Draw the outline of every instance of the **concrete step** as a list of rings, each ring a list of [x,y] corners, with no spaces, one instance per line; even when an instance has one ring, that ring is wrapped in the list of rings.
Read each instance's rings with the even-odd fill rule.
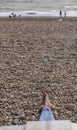
[[[30,122],[32,121],[27,122],[25,130],[72,130],[72,127],[71,122],[66,120],[67,121],[61,120],[63,121],[34,121]]]
[[[25,130],[25,125],[18,125],[14,126],[15,125],[11,126],[2,126],[1,125],[0,130]]]
[[[13,126],[15,125],[11,126],[2,126],[1,125],[0,130],[77,130],[77,124],[71,122],[67,120],[58,120],[54,121],[28,121],[26,125],[19,125]]]
[[[77,130],[77,124],[73,123],[71,123],[72,127],[72,130]]]

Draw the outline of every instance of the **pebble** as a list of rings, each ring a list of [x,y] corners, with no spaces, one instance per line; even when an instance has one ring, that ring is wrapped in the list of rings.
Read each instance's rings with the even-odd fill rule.
[[[18,123],[18,119],[14,119],[12,122],[13,125],[17,125]]]
[[[17,117],[21,120],[25,120],[25,114],[22,114]]]

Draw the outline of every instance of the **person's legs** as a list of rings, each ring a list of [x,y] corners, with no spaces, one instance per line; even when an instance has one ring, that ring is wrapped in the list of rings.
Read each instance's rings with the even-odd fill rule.
[[[43,109],[39,119],[39,121],[46,121],[51,120],[55,120],[55,119],[50,109],[45,107],[43,107]]]
[[[51,104],[48,96],[47,93],[44,93],[43,96],[43,108],[40,116],[39,121],[43,121],[47,120],[45,121],[50,120],[55,120],[54,116],[51,111],[51,108],[52,104]]]

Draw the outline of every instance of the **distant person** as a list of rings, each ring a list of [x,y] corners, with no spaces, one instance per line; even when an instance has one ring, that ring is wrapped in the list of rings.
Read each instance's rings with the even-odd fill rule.
[[[51,110],[51,108],[55,109],[55,106],[52,104],[51,104],[47,93],[45,92],[43,95],[43,108],[40,116],[39,121],[46,121],[51,120],[55,120],[54,116]]]
[[[65,10],[64,15],[66,18],[66,12]]]
[[[60,9],[60,18],[62,15],[62,11]]]

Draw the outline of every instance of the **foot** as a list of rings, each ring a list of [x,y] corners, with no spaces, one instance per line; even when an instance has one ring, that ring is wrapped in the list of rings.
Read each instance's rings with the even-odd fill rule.
[[[43,93],[43,106],[46,107],[51,108],[52,106],[52,104],[51,104],[47,93],[45,93],[47,92]]]

